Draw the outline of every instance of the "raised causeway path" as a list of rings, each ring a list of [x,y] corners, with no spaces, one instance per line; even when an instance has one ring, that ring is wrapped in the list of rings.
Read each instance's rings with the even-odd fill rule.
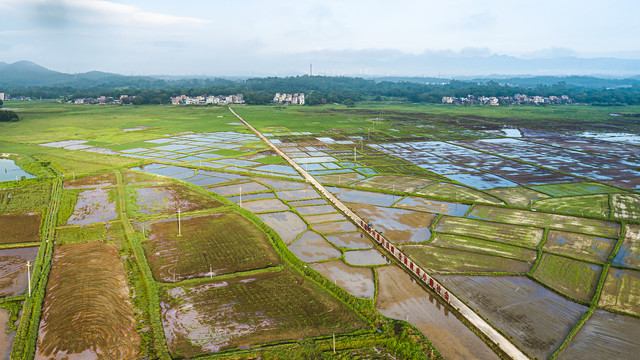
[[[426,285],[439,295],[442,300],[448,303],[500,348],[504,352],[513,359],[520,360],[530,359],[525,354],[464,303],[452,294],[437,281],[405,255],[383,236],[378,232],[367,225],[365,221],[348,208],[319,182],[271,142],[266,137],[237,114],[233,109],[229,108],[232,113],[268,145],[274,151],[302,175],[305,180],[313,186],[340,211],[344,214],[375,241],[379,243],[386,251],[386,255],[396,259],[409,272],[413,273]]]

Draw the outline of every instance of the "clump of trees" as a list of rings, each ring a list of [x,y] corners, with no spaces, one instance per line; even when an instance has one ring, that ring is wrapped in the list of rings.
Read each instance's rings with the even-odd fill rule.
[[[0,110],[0,122],[13,122],[18,121],[20,120],[18,114],[13,111],[9,110]]]

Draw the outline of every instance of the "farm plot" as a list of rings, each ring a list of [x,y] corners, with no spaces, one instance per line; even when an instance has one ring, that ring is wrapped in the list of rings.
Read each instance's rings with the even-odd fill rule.
[[[270,227],[275,230],[284,242],[286,245],[293,243],[298,237],[301,234],[307,229],[307,224],[296,214],[290,211],[285,211],[283,212],[278,212],[258,214],[257,216]]]
[[[431,236],[430,226],[437,215],[416,211],[362,204],[352,203],[345,204],[362,218],[372,222],[372,226],[378,230],[384,233],[385,237],[396,243],[415,242],[426,242]]]
[[[476,335],[435,299],[407,275],[399,267],[391,265],[376,268],[378,283],[378,291],[375,307],[379,312],[388,317],[409,322],[425,335],[446,359],[500,359],[497,355]]]
[[[581,182],[579,183],[569,183],[549,184],[533,186],[531,187],[538,191],[554,197],[562,197],[588,195],[603,194],[611,194],[620,192],[620,190],[606,185],[590,182]]]
[[[543,230],[538,228],[505,224],[459,217],[444,216],[435,225],[434,230],[438,232],[467,236],[471,236],[487,240],[502,242],[525,247],[534,248],[542,241]]]
[[[27,289],[27,269],[26,265],[27,261],[34,263],[39,247],[25,247],[27,248],[9,249],[0,250],[0,297],[4,297],[17,295],[25,293]]]
[[[424,186],[425,185],[432,183],[432,180],[403,176],[384,175],[380,176],[376,176],[358,182],[352,185],[362,187],[380,189],[391,191],[397,191],[411,193]]]
[[[609,312],[597,309],[582,327],[557,358],[561,360],[568,359],[613,359],[628,360],[637,359],[640,349],[640,344],[638,340],[640,337],[640,319],[628,316],[610,313]]]
[[[116,181],[115,174],[112,172],[107,172],[98,174],[80,177],[64,181],[63,186],[64,189],[83,189],[101,187],[111,187],[115,185]]]
[[[210,191],[222,196],[230,196],[234,195],[245,194],[269,191],[269,189],[263,185],[259,183],[255,182],[247,182],[243,183],[238,183],[230,185],[225,185],[214,187],[206,188]]]
[[[429,245],[405,245],[401,247],[403,252],[421,267],[428,271],[448,273],[476,272],[525,273],[531,268],[531,264],[527,262],[491,255],[446,248],[442,248]]]
[[[325,223],[314,224],[313,227],[315,230],[323,234],[327,234],[345,232],[353,232],[357,230],[356,226],[349,221],[344,220],[344,221],[325,222]]]
[[[289,245],[289,249],[301,260],[307,262],[312,262],[338,258],[341,256],[341,252],[335,248],[320,235],[311,231],[307,231],[293,244]]]
[[[281,272],[270,272],[234,277],[223,280],[204,281],[177,286],[168,286],[161,288],[162,317],[168,345],[172,355],[191,358],[202,354],[218,352],[225,349],[335,334],[351,332],[368,326],[358,315],[313,282],[293,272],[283,271]]]
[[[116,247],[102,242],[83,243],[64,245],[56,247],[47,286],[40,325],[35,359],[92,358],[132,359],[139,357],[141,339],[136,330],[133,308],[130,301],[125,269],[121,261]]]
[[[0,358],[5,359],[10,359],[11,350],[15,339],[16,333],[15,331],[11,330],[9,326],[10,322],[9,313],[7,310],[0,308]]]
[[[327,187],[327,190],[331,192],[340,200],[344,202],[350,202],[364,204],[383,206],[391,206],[399,197],[394,195],[365,191],[333,187]]]
[[[47,207],[51,190],[51,182],[44,182],[31,186],[27,186],[18,188],[0,189],[0,214],[11,213],[18,213],[35,212],[44,213]]]
[[[595,236],[552,230],[547,233],[547,240],[543,246],[543,250],[550,252],[569,256],[588,261],[599,262],[603,263],[606,262],[611,252],[615,246],[617,240],[599,237]]]
[[[9,244],[20,243],[37,242],[41,241],[40,236],[41,214],[37,213],[23,213],[21,214],[15,213],[13,214],[8,214],[0,215],[0,244]]]
[[[491,204],[504,204],[504,202],[492,196],[477,190],[457,185],[445,183],[437,183],[435,184],[431,184],[415,192],[422,195],[452,199],[458,201],[467,201]]]
[[[504,200],[508,204],[514,206],[525,207],[529,207],[534,199],[535,200],[550,197],[546,194],[522,187],[515,187],[513,188],[498,188],[494,189],[486,190],[486,192],[500,199]]]
[[[613,194],[612,197],[613,217],[617,219],[634,220],[640,220],[640,195],[634,194]]]
[[[464,216],[471,207],[470,205],[455,203],[424,199],[425,198],[413,197],[408,196],[395,203],[394,207],[410,209],[435,213],[439,213],[454,216]]]
[[[628,224],[626,228],[626,233],[622,244],[617,254],[612,263],[614,265],[636,268],[640,269],[640,225]]]
[[[326,236],[327,240],[337,247],[345,249],[364,249],[373,247],[373,242],[366,237],[360,232],[349,232],[345,233],[341,233],[328,235]]]
[[[556,290],[572,298],[581,300],[587,302],[591,301],[598,283],[602,269],[602,266],[571,259],[547,253],[544,253],[537,267],[533,273],[533,277]]]
[[[344,260],[347,264],[351,265],[360,266],[368,266],[385,265],[391,262],[377,250],[373,249],[369,249],[367,250],[352,250],[344,252]]]
[[[284,203],[278,199],[264,199],[262,200],[258,200],[247,202],[242,204],[242,207],[252,212],[257,213],[278,211],[282,211],[289,210],[289,206]]]
[[[564,213],[590,217],[603,218],[609,218],[610,211],[609,202],[609,196],[605,194],[599,195],[574,196],[570,197],[553,198],[534,201],[532,207],[538,210]]]
[[[484,205],[477,205],[469,213],[468,217],[473,218],[512,224],[527,225],[543,228],[548,228],[565,231],[588,234],[610,238],[618,238],[621,226],[617,223],[602,220],[588,219],[570,216],[544,213],[529,211],[492,207]]]
[[[524,277],[472,276],[445,275],[437,277],[448,288],[482,316],[512,339],[514,343],[532,357],[540,359],[546,359],[557,349],[578,321],[587,312],[587,307],[569,301],[529,279]]]
[[[375,285],[373,269],[362,267],[356,267],[350,266],[339,260],[331,260],[308,265],[338,286],[356,297],[366,299],[373,299],[375,295]]]
[[[192,190],[184,186],[175,184],[170,185],[149,187],[137,187],[133,189],[129,188],[126,190],[134,200],[138,211],[134,211],[134,213],[148,214],[167,213],[175,213],[179,209],[182,211],[190,211],[218,207],[223,204],[211,197]]]
[[[624,312],[640,316],[640,271],[626,269],[622,269],[611,267],[607,275],[598,305],[606,308]]]
[[[514,246],[504,243],[489,241],[458,235],[453,235],[438,233],[430,244],[437,247],[448,248],[472,252],[503,257],[527,262],[532,264],[537,256],[537,251],[526,249],[522,247]]]
[[[117,218],[118,215],[115,209],[115,202],[109,198],[108,191],[104,188],[97,188],[95,189],[85,190],[79,193],[78,195],[76,204],[72,214],[67,220],[67,225],[87,225],[92,223],[109,221]]]
[[[178,236],[177,219],[159,221],[152,224],[148,233],[148,240],[143,243],[144,250],[155,279],[165,282],[171,282],[212,275],[226,274],[276,265],[281,262],[266,235],[247,219],[234,212],[224,212],[216,214],[182,219],[181,224],[182,236]]]

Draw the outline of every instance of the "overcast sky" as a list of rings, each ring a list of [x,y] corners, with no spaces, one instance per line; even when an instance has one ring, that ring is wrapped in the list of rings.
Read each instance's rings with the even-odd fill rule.
[[[290,73],[307,72],[309,67],[307,59],[317,57],[320,66],[323,57],[339,57],[343,54],[416,54],[433,53],[463,56],[501,54],[524,58],[565,56],[640,59],[640,1],[634,0],[526,0],[437,0],[396,0],[392,1],[360,0],[347,1],[325,0],[220,1],[164,0],[107,1],[103,0],[0,0],[0,62],[30,60],[49,68],[63,72],[106,71],[128,74],[233,75],[268,74],[282,72],[287,58],[293,60],[285,65]]]

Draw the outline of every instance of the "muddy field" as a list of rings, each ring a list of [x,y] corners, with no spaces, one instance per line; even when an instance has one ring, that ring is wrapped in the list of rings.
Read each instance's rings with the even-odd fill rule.
[[[284,203],[278,199],[265,199],[263,200],[258,200],[247,202],[242,202],[242,207],[252,212],[257,213],[266,212],[279,211],[290,210],[289,206]]]
[[[640,220],[640,195],[634,194],[613,194],[612,197],[613,217],[615,218],[631,220]]]
[[[589,261],[600,262],[605,263],[616,244],[616,240],[593,236],[552,230],[547,233],[547,239],[543,247],[544,250],[552,252],[566,255]]]
[[[223,280],[205,281],[177,287],[166,287],[161,290],[162,317],[169,349],[174,356],[191,357],[207,353],[212,353],[227,349],[286,340],[295,340],[319,336],[350,332],[367,326],[353,311],[315,284],[294,272],[271,272],[235,277]]]
[[[281,262],[266,235],[247,219],[234,212],[224,212],[212,215],[181,219],[181,230],[182,236],[178,237],[178,228],[177,219],[159,221],[152,224],[147,234],[148,239],[143,246],[155,280],[166,282],[180,281],[185,279],[224,274],[272,266]]]
[[[637,339],[640,339],[640,319],[628,316],[620,315],[597,309],[582,327],[557,358],[562,359],[613,359],[628,360],[637,359],[640,352],[640,344]]]
[[[99,358],[126,359],[140,358],[140,337],[136,331],[133,308],[130,301],[125,269],[119,257],[116,247],[102,242],[63,245],[55,249],[43,307],[43,314],[40,325],[35,359]]]
[[[352,223],[345,220],[344,221],[324,222],[326,223],[313,224],[313,228],[320,233],[327,234],[345,232],[353,232],[357,230],[356,226]]]
[[[602,269],[601,266],[546,253],[543,254],[538,266],[532,274],[536,279],[558,291],[573,298],[587,302],[591,301],[599,280]]]
[[[529,355],[541,359],[547,359],[564,340],[572,328],[586,311],[587,307],[569,301],[525,277],[469,276],[448,275],[438,277],[448,289],[465,301],[472,309],[476,309],[481,316],[486,318],[489,322],[501,330]]]
[[[34,213],[23,213],[21,214],[8,214],[0,215],[0,244],[9,244],[18,243],[37,242],[41,241],[40,236],[41,215]]]
[[[449,312],[429,294],[397,266],[385,266],[376,268],[379,287],[375,308],[384,315],[388,317],[409,322],[425,335],[446,359],[500,359],[497,355],[475,334],[459,321],[453,314]]]
[[[348,233],[343,233],[328,235],[326,236],[327,240],[336,246],[341,248],[348,249],[364,249],[373,247],[373,241],[366,237],[360,232],[350,232]]]
[[[344,255],[344,259],[347,264],[358,266],[366,266],[385,265],[391,262],[377,250],[373,249],[367,250],[357,250],[345,251]]]
[[[635,315],[640,316],[640,271],[632,270],[628,270],[611,267],[606,278],[598,305],[607,308],[628,313]]]
[[[470,208],[472,206],[463,204],[446,202],[414,197],[405,197],[394,205],[395,207],[402,208],[411,209],[433,213],[444,214],[455,216],[464,216]]]
[[[367,221],[371,221],[374,228],[383,233],[387,239],[396,243],[415,242],[423,242],[429,240],[431,234],[430,227],[436,215],[424,212],[400,209],[353,203],[345,204],[361,217]]]
[[[349,266],[340,260],[332,260],[322,262],[309,264],[310,267],[317,271],[338,286],[356,297],[367,299],[373,299],[375,294],[375,286],[373,270],[369,268]]]
[[[12,296],[26,293],[28,284],[27,273],[27,260],[33,264],[37,254],[39,247],[35,247],[31,247],[12,249],[8,249],[0,250],[0,297]],[[31,271],[34,271],[32,266]]]
[[[77,201],[72,215],[68,218],[67,223],[69,225],[87,225],[92,223],[109,221],[117,218],[118,215],[115,209],[115,202],[109,198],[108,191],[107,189],[97,188],[96,189],[86,190],[78,194]]]

